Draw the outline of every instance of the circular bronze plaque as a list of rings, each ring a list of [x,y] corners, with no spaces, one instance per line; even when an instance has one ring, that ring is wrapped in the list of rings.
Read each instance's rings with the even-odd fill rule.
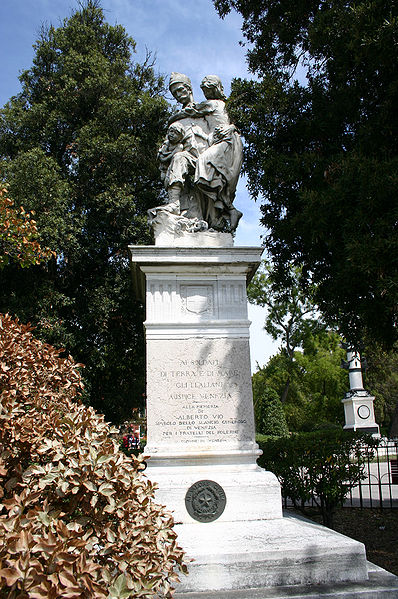
[[[191,517],[200,522],[210,522],[216,520],[223,513],[226,503],[226,496],[224,491],[218,483],[208,480],[202,480],[193,484],[188,490],[185,497],[185,502],[186,508]]]

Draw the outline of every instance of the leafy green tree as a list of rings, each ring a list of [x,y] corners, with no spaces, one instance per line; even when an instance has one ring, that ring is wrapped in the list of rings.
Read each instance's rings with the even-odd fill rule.
[[[10,194],[17,205],[34,212],[42,243],[56,252],[56,257],[46,264],[22,270],[10,263],[1,272],[0,311],[9,312],[35,325],[37,336],[58,347],[63,347],[79,361],[84,362],[87,400],[114,421],[130,416],[132,406],[140,403],[144,389],[144,342],[142,326],[143,308],[132,295],[126,247],[130,243],[149,243],[150,237],[146,222],[146,210],[156,203],[160,188],[156,162],[156,150],[169,110],[163,95],[163,81],[155,76],[149,59],[144,65],[132,62],[134,43],[121,25],[109,26],[97,2],[89,0],[57,29],[51,26],[43,30],[37,43],[32,67],[21,75],[22,92],[10,100],[0,113],[0,166],[10,186]]]
[[[316,314],[316,307],[312,300],[313,292],[309,289],[304,292],[300,287],[302,273],[300,268],[291,269],[288,283],[284,289],[280,290],[277,285],[277,280],[275,271],[264,260],[261,270],[256,273],[248,289],[248,296],[249,302],[268,308],[264,329],[271,335],[273,339],[281,341],[282,352],[286,357],[287,372],[284,389],[281,395],[281,402],[285,402],[289,392],[294,364],[295,350],[303,346],[304,341],[311,333],[324,328],[320,320],[315,318]]]
[[[332,331],[325,331],[307,338],[303,346],[303,353],[297,352],[296,358],[298,369],[300,373],[300,384],[307,401],[306,418],[306,428],[312,430],[330,424],[339,425],[344,424],[344,412],[341,401],[349,387],[347,372],[341,368],[341,361],[345,356],[345,352],[340,346],[340,337]]]
[[[264,327],[274,340],[280,340],[283,348],[289,358],[292,359],[296,349],[300,347],[309,333],[319,329],[322,325],[316,317],[316,307],[312,299],[312,294],[310,290],[303,292],[300,286],[302,273],[300,268],[292,269],[289,276],[289,285],[282,290],[277,289],[275,271],[264,261],[261,268],[253,278],[248,289],[248,298],[250,302],[259,305],[268,309]]]
[[[283,407],[289,430],[294,431],[301,430],[305,422],[305,413],[306,399],[302,392],[299,379],[299,374],[297,371],[297,364],[295,361],[291,362],[282,350],[279,353],[271,357],[267,364],[254,373],[252,377],[254,404],[256,419],[258,422],[259,410],[262,402],[262,398],[269,387],[277,393]],[[289,391],[283,403],[282,400],[285,395],[287,379],[289,382]]]
[[[229,108],[246,141],[244,164],[252,197],[262,196],[262,222],[268,230],[266,246],[277,268],[279,287],[284,287],[291,264],[302,267],[302,285],[315,285],[315,301],[330,325],[337,326],[348,341],[357,345],[366,331],[375,340],[391,345],[397,338],[398,275],[396,260],[398,249],[397,220],[398,207],[397,194],[398,166],[397,144],[398,128],[398,4],[382,0],[372,2],[333,0],[327,3],[316,0],[292,3],[279,0],[213,0],[220,15],[224,16],[233,8],[243,16],[243,32],[249,43],[248,58],[249,67],[256,76],[256,81],[235,80]]]
[[[364,378],[364,387],[376,398],[374,402],[376,421],[384,431],[384,434],[394,437],[398,437],[398,354],[396,346],[390,351],[385,351],[378,346],[372,345],[366,351],[366,358],[367,366]]]
[[[336,333],[329,331],[319,331],[308,336],[303,344],[303,350],[294,352],[294,361],[289,364],[283,351],[271,358],[267,365],[253,375],[253,383],[254,401],[260,403],[264,390],[270,387],[281,397],[284,391],[286,377],[290,375],[290,384],[289,393],[283,407],[289,429],[293,431],[310,431],[329,426],[339,426],[344,423],[344,412],[341,402],[348,387],[348,377],[346,371],[340,368],[341,360],[345,355],[344,350],[340,348],[340,338]]]

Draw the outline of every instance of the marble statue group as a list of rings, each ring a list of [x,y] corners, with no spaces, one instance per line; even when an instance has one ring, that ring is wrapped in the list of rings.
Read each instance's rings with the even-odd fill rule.
[[[214,75],[207,75],[200,85],[206,100],[198,103],[194,101],[191,82],[185,74],[173,72],[170,77],[169,89],[174,97],[183,107],[171,117],[165,139],[158,153],[161,175],[166,192],[164,203],[149,210],[149,220],[155,231],[159,229],[174,233],[209,231],[234,232],[242,214],[233,205],[242,160],[242,142],[236,127],[231,123],[226,109],[224,91],[220,78]]]

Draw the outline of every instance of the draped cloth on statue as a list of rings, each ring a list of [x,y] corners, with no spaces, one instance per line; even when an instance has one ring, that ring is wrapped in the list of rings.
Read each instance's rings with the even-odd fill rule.
[[[230,124],[224,102],[220,100],[211,100],[203,104],[208,104],[208,113],[205,117],[211,131],[210,138],[211,145],[198,157],[195,170],[194,183],[201,191],[206,201],[204,207],[205,211],[204,218],[209,222],[215,221],[220,213],[231,210],[233,206],[233,202],[242,162],[242,144],[241,139],[234,125]]]

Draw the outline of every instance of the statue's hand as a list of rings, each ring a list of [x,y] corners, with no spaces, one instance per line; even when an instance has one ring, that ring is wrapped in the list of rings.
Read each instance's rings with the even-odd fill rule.
[[[184,108],[184,111],[187,116],[195,117],[198,118],[210,113],[213,110],[209,110],[208,106],[204,103],[195,103],[192,105],[188,106]]]
[[[217,136],[218,137],[223,137],[231,132],[231,126],[229,125],[220,125],[215,128],[215,133]]]
[[[187,116],[196,116],[197,114],[197,110],[196,112],[195,106],[186,106],[182,112]]]
[[[235,129],[236,128],[232,125],[219,125],[214,129],[213,136],[213,143],[217,143],[230,136],[231,134]]]

